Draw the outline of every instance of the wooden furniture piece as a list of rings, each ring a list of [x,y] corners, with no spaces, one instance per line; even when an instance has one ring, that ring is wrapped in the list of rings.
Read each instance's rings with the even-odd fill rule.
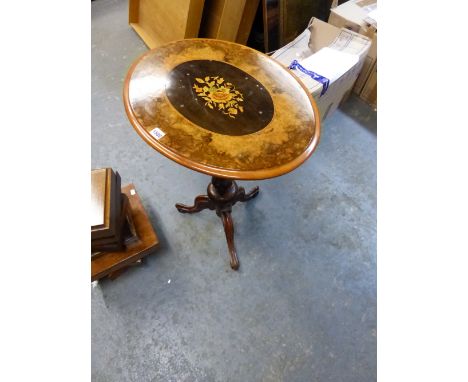
[[[239,25],[235,42],[241,44],[246,45],[254,22],[257,11],[259,7],[260,0],[247,0],[244,9],[241,21]]]
[[[154,48],[170,41],[193,37],[197,37],[203,10],[204,0],[129,0],[129,23],[136,32],[150,49]]]
[[[246,44],[249,36],[250,32],[260,0],[205,0],[203,15],[200,27],[199,37],[211,38],[237,42],[241,44]]]
[[[258,187],[247,193],[242,187],[238,187],[235,180],[258,180],[280,176],[298,167],[311,155],[318,143],[320,134],[319,115],[314,101],[304,86],[294,74],[266,55],[247,47],[226,41],[203,39],[188,39],[170,43],[147,53],[134,62],[127,75],[124,86],[124,102],[127,115],[132,125],[143,140],[163,155],[186,167],[213,176],[206,195],[196,196],[194,206],[175,205],[181,213],[194,213],[206,209],[215,210],[223,222],[233,269],[237,269],[239,265],[233,239],[234,229],[231,213],[232,206],[236,203],[250,200],[258,194]]]
[[[121,197],[121,183],[119,174],[114,172],[111,168],[105,168],[101,169],[96,169],[91,171],[91,244],[93,253],[99,250],[114,250],[121,249],[123,244],[122,231],[124,221],[126,213],[127,201]]]
[[[120,216],[117,225],[117,231],[115,235],[108,238],[96,239],[91,241],[91,258],[95,258],[109,251],[119,251],[124,249],[126,245],[138,240],[133,220],[131,214],[128,197],[124,194],[120,194],[121,203]]]
[[[104,168],[91,171],[91,232],[92,238],[104,237],[112,235],[115,226],[116,212],[117,205],[116,200],[117,193],[115,192],[116,186],[116,174],[109,168]]]
[[[125,269],[130,266],[140,263],[142,259],[153,251],[159,243],[158,238],[146,213],[133,184],[123,186],[122,191],[128,199],[129,203],[129,207],[138,239],[138,240],[126,245],[125,250],[104,253],[98,257],[91,259],[91,282],[102,278],[108,276],[112,279],[119,275]]]

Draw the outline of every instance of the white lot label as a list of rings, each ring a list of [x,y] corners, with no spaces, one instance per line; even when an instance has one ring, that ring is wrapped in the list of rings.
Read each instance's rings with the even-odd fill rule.
[[[161,129],[157,128],[155,128],[149,133],[158,140],[165,136],[166,134]]]

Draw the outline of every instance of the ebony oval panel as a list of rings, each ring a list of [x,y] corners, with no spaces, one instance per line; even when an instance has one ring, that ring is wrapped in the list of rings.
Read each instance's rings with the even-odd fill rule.
[[[259,131],[268,125],[274,116],[274,107],[272,99],[267,89],[257,80],[242,70],[232,65],[223,62],[212,60],[192,60],[180,64],[169,72],[165,90],[167,97],[175,109],[191,122],[201,127],[216,133],[235,136],[250,134]]]

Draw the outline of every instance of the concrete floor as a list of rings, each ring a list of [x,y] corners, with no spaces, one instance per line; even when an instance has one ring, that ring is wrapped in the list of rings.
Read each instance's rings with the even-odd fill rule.
[[[131,269],[115,281],[102,281],[92,288],[92,380],[96,382],[142,381],[213,381],[364,382],[376,380],[376,113],[357,98],[352,98],[324,122],[321,144],[310,160],[293,172],[275,179],[258,182],[239,182],[247,188],[259,183],[261,191],[255,201],[235,206],[233,213],[236,232],[236,243],[241,264],[239,272],[231,271],[221,221],[212,211],[205,211],[196,215],[181,215],[173,208],[176,202],[191,203],[195,195],[205,192],[209,177],[177,165],[156,152],[140,139],[126,118],[121,97],[124,76],[132,61],[147,49],[127,24],[127,0],[97,0],[92,3],[92,164],[94,168],[109,166],[120,172],[123,183],[134,182],[161,241],[161,246],[142,267]]]

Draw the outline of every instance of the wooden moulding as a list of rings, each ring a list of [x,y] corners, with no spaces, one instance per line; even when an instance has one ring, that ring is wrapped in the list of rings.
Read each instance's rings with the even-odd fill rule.
[[[139,240],[131,243],[127,245],[125,250],[105,253],[96,258],[91,260],[91,282],[110,275],[135,263],[145,256],[151,253],[159,244],[159,240],[146,213],[139,197],[137,193],[132,194],[135,189],[133,183],[122,187],[122,192],[128,197],[131,214]]]
[[[205,0],[172,0],[168,1],[156,0],[129,0],[129,23],[136,32],[150,49],[155,48],[170,41],[189,38],[197,37],[199,29]]]
[[[91,236],[92,240],[112,237],[116,235],[117,224],[120,213],[120,178],[119,174],[114,172],[111,168],[104,168],[91,171],[91,205],[92,209]]]
[[[260,0],[206,0],[205,3],[202,22],[200,28],[200,37],[219,39],[228,41],[237,42],[241,44],[246,44],[249,36],[250,32]]]
[[[99,169],[91,171],[91,229],[98,229],[110,226],[111,186],[112,180],[112,173],[106,169]]]

